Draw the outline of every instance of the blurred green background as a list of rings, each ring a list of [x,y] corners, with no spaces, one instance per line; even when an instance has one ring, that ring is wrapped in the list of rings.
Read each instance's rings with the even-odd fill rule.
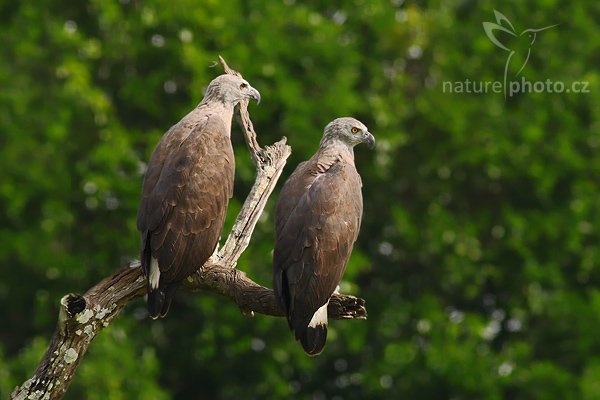
[[[31,375],[54,331],[59,299],[68,292],[82,292],[138,255],[139,238],[135,222],[144,165],[162,134],[201,100],[206,84],[223,70],[214,64],[220,54],[262,92],[263,103],[249,107],[263,146],[287,136],[293,151],[278,188],[296,165],[316,151],[324,125],[337,116],[356,116],[377,136],[377,149],[356,148],[356,164],[363,178],[365,206],[362,230],[341,290],[367,299],[368,321],[332,321],[326,351],[316,359],[306,357],[280,317],[243,318],[234,304],[213,294],[179,293],[167,319],[155,322],[148,320],[143,299],[132,301],[117,320],[94,340],[65,398],[70,399],[280,399],[600,399],[600,247],[599,243],[600,121],[600,3],[588,1],[566,3],[555,0],[515,1],[277,1],[40,0],[34,2],[2,0],[0,8],[0,399]],[[500,94],[443,93],[443,81],[501,81],[507,54],[487,38],[481,22],[494,21],[494,8],[506,15],[517,30],[561,24],[539,34],[522,76],[529,81],[589,82],[589,93],[526,93],[506,99]],[[270,286],[275,190],[239,267],[258,282]],[[229,227],[253,181],[254,171],[238,127],[232,132],[237,162],[236,193],[227,216]]]

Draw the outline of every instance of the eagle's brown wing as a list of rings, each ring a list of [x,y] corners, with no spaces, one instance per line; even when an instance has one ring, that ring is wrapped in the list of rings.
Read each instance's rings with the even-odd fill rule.
[[[347,263],[358,234],[363,207],[360,177],[352,163],[340,158],[324,159],[314,158],[300,165],[288,180],[281,191],[276,218],[276,242],[274,252],[274,284],[276,293],[287,310],[290,327],[295,331],[306,328],[314,313],[327,302],[342,278]]]
[[[175,126],[164,136],[151,157],[144,181],[141,204],[137,218],[138,228],[142,233],[142,262],[145,272],[149,271],[149,256],[156,258],[161,272],[160,287],[181,281],[198,269],[213,252],[221,232],[228,202],[233,193],[234,158],[227,128],[221,118],[215,115],[206,115],[192,124],[184,120]]]

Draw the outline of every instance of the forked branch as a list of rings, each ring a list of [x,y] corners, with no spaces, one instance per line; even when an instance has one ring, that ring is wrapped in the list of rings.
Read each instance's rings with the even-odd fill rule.
[[[75,374],[81,360],[93,338],[114,319],[129,301],[146,294],[146,282],[138,262],[107,277],[82,295],[68,294],[61,299],[57,327],[50,344],[32,377],[12,392],[12,399],[22,399],[50,400],[61,398],[66,391]],[[260,148],[245,102],[239,105],[239,122],[245,137],[257,174],[255,182],[224,245],[194,274],[186,281],[184,287],[193,290],[211,291],[223,295],[236,303],[245,315],[251,315],[255,312],[275,316],[283,316],[284,312],[279,306],[272,290],[257,284],[236,268],[237,260],[248,245],[256,224],[291,152],[285,138],[264,149]],[[328,310],[329,317],[333,319],[366,319],[364,300],[352,296],[335,294],[329,303]],[[224,60],[219,58],[227,73],[240,75],[228,67]]]

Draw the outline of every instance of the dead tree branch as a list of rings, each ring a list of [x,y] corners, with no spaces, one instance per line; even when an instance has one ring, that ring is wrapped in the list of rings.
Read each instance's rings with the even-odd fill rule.
[[[61,299],[57,327],[47,350],[31,378],[15,389],[12,394],[13,399],[53,400],[61,398],[67,390],[88,347],[95,336],[115,318],[129,301],[146,294],[146,282],[138,262],[120,270],[88,290],[84,295],[68,294]],[[237,260],[249,244],[255,226],[291,152],[285,138],[263,150],[258,144],[255,132],[247,110],[247,101],[239,106],[239,122],[258,173],[255,182],[224,245],[193,275],[186,280],[184,287],[193,290],[202,290],[218,293],[234,301],[245,315],[251,316],[254,312],[276,316],[284,315],[271,289],[261,286],[250,279],[236,267]],[[328,312],[331,319],[365,319],[367,315],[363,299],[347,295],[335,294],[329,303]],[[219,58],[227,73],[240,75],[228,67],[224,60]]]

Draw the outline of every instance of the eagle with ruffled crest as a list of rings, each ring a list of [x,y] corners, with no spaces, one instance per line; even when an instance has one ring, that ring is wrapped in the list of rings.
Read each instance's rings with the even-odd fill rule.
[[[234,155],[230,139],[232,119],[235,106],[244,99],[260,100],[260,93],[241,77],[230,75],[221,75],[210,83],[200,104],[164,134],[151,156],[143,182],[142,197],[137,219],[137,226],[141,234],[141,263],[148,283],[148,312],[153,319],[166,316],[174,291],[184,279],[200,268],[212,254],[220,237],[229,200],[233,193],[234,169]]]

